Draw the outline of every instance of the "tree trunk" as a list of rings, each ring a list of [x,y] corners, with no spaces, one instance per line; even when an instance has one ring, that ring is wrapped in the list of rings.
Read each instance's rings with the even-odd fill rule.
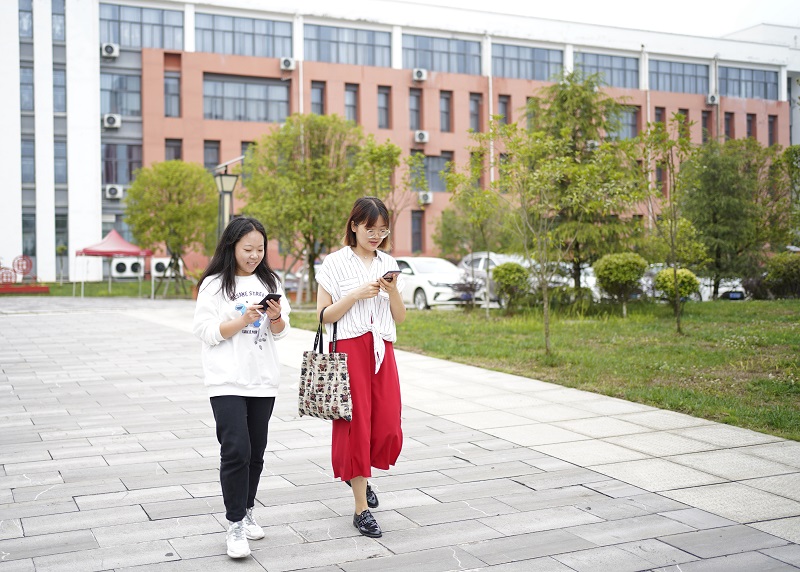
[[[622,314],[623,318],[626,318],[627,316],[626,305],[626,301],[627,300],[623,299],[622,304]]]
[[[545,345],[546,355],[551,355],[550,338],[550,326],[549,303],[549,294],[546,280],[543,286],[543,311],[544,329]]]
[[[680,294],[677,273],[677,266],[673,266],[674,302],[674,309],[676,320],[676,329],[678,334],[682,334],[681,323],[681,307]]]

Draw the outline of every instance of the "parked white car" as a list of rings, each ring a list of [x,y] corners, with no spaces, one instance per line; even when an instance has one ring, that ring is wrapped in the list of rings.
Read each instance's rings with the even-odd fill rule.
[[[463,270],[464,274],[470,279],[481,280],[485,285],[488,275],[488,271],[503,263],[512,262],[526,266],[524,258],[518,255],[502,254],[491,252],[479,251],[465,256],[459,263],[458,267]],[[491,301],[496,303],[498,300],[493,279],[490,285]],[[484,289],[480,289],[476,294],[476,301],[484,301]]]
[[[432,257],[397,257],[397,261],[402,274],[403,285],[402,296],[406,306],[412,306],[420,310],[429,308],[436,305],[453,305],[465,303],[471,301],[471,295],[465,285],[465,276],[459,268],[445,259]]]

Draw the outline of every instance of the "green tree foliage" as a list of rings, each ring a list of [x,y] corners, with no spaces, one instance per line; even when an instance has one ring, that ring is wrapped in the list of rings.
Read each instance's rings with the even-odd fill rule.
[[[726,278],[758,276],[769,247],[780,248],[788,242],[790,223],[790,189],[785,164],[780,159],[780,149],[776,146],[764,148],[754,137],[721,143],[713,139],[705,143],[684,167],[691,180],[691,187],[683,196],[683,212],[697,229],[710,257],[704,273],[713,280],[713,298],[717,298],[720,281]]]
[[[640,282],[647,267],[647,260],[635,253],[606,254],[593,265],[594,272],[599,286],[614,299],[622,304],[623,317],[627,317],[627,301],[630,297],[640,286]]]
[[[780,298],[800,298],[800,253],[784,252],[771,257],[766,264],[767,269],[766,284],[773,296]]]
[[[314,263],[322,253],[341,245],[345,223],[356,197],[374,193],[383,198],[392,191],[391,175],[398,164],[398,148],[389,142],[379,145],[370,139],[366,143],[360,127],[335,115],[295,115],[288,118],[282,127],[266,135],[249,149],[243,168],[247,181],[247,212],[261,220],[271,238],[279,239],[283,247],[302,259],[309,270],[309,285],[314,283]]]
[[[138,244],[144,248],[164,247],[172,258],[170,263],[174,268],[178,268],[178,260],[189,250],[205,246],[209,236],[216,232],[219,196],[213,177],[200,165],[176,160],[159,163],[137,170],[135,180],[127,192],[125,218]]]
[[[493,271],[494,279],[497,285],[497,290],[499,298],[504,302],[507,314],[512,313],[519,303],[530,291],[530,273],[522,266],[513,262],[509,262],[498,265]]]
[[[615,138],[620,129],[620,118],[628,108],[603,92],[597,75],[584,76],[581,71],[565,72],[561,80],[542,90],[539,95],[528,99],[527,113],[530,130],[543,132],[552,137],[565,141],[564,158],[568,163],[568,170],[562,181],[562,199],[559,206],[557,224],[554,229],[554,238],[564,244],[564,259],[572,265],[572,277],[576,291],[580,286],[581,267],[592,263],[604,254],[612,252],[630,244],[634,230],[633,225],[612,215],[630,211],[635,204],[645,199],[645,189],[638,174],[633,142]]]
[[[675,232],[675,250],[674,257],[680,265],[693,271],[700,272],[709,261],[707,250],[705,245],[702,241],[699,233],[689,220],[680,217],[673,229],[669,228],[672,222],[667,219],[661,219],[656,221],[650,233],[639,242],[638,251],[649,263],[656,264],[663,263],[671,258],[670,243],[663,238],[672,230]]]
[[[698,279],[694,273],[687,269],[682,268],[678,269],[671,268],[667,268],[657,273],[654,284],[656,289],[662,291],[666,296],[672,305],[676,305],[675,311],[681,314],[686,300],[692,295],[699,291],[700,284]]]

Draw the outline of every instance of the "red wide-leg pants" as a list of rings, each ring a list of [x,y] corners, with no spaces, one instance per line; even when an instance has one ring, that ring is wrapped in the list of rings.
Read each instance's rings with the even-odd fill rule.
[[[337,341],[337,351],[347,353],[352,403],[352,421],[336,420],[332,421],[332,464],[334,476],[348,481],[354,477],[370,477],[372,467],[386,470],[395,463],[402,449],[401,406],[399,379],[392,343],[385,342],[385,355],[380,369],[376,375],[372,333],[368,333],[359,337]]]

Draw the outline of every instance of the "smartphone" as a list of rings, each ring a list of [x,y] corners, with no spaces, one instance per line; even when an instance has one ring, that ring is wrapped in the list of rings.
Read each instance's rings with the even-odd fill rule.
[[[281,298],[281,294],[270,293],[263,299],[258,303],[263,307],[261,308],[266,308],[268,307],[267,302],[269,300],[273,300],[277,301]]]
[[[389,270],[391,271],[387,271],[383,276],[383,280],[384,279],[390,282],[393,281],[394,277],[400,274],[402,272],[399,270]]]

